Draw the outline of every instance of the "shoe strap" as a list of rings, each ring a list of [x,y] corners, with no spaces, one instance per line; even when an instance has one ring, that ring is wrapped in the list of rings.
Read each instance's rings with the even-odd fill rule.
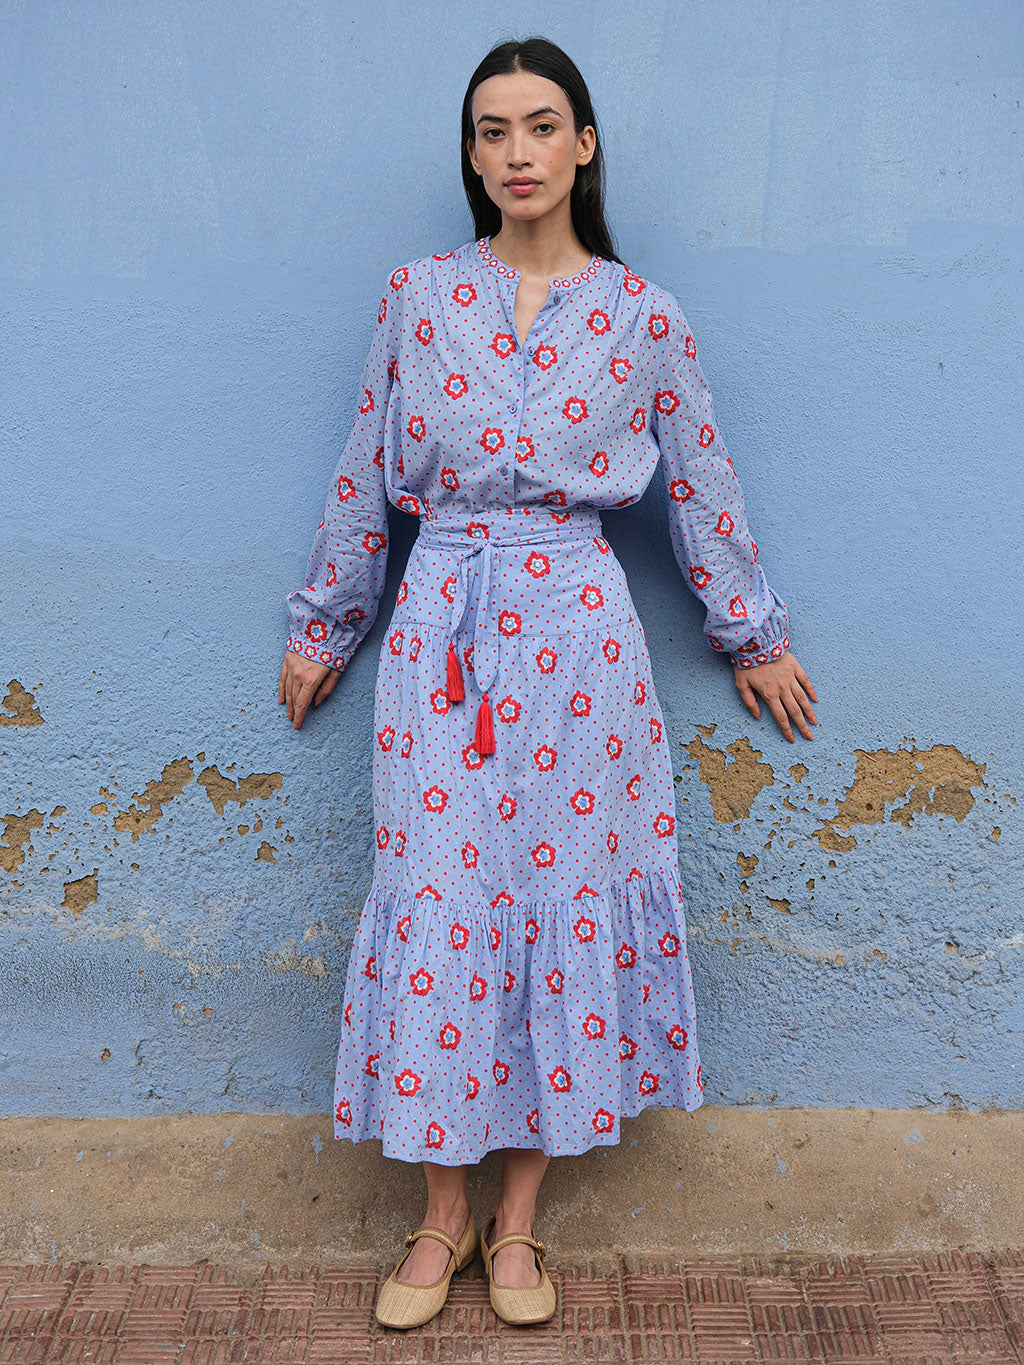
[[[424,1225],[406,1236],[404,1240],[404,1246],[411,1247],[416,1239],[425,1236],[433,1237],[447,1245],[458,1261],[460,1253],[458,1244],[442,1229],[428,1225]]]
[[[525,1243],[535,1248],[542,1260],[546,1254],[546,1248],[545,1244],[532,1236],[525,1234],[512,1233],[504,1236],[488,1246],[488,1255],[489,1259],[493,1257],[497,1250],[507,1245],[515,1243]]]

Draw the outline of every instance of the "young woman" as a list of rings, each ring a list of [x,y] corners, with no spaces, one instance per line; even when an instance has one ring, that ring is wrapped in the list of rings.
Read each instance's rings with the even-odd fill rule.
[[[374,722],[375,872],[349,958],[334,1098],[336,1138],[382,1140],[384,1156],[423,1163],[428,1191],[425,1218],[377,1297],[377,1319],[396,1326],[420,1325],[444,1305],[452,1274],[472,1260],[479,1239],[466,1191],[466,1169],[495,1147],[503,1150],[501,1202],[479,1237],[495,1310],[509,1322],[543,1321],[556,1302],[533,1225],[537,1193],[550,1158],[619,1142],[620,1120],[656,1103],[692,1112],[703,1103],[669,749],[645,639],[620,563],[603,537],[600,512],[639,501],[660,460],[668,496],[670,542],[686,584],[705,605],[708,644],[730,658],[741,699],[756,718],[762,697],[790,742],[794,725],[809,740],[815,690],[790,650],[786,606],[767,584],[687,321],[673,295],[620,262],[604,219],[601,153],[588,89],[571,59],[550,41],[537,38],[496,46],[473,74],[463,103],[462,171],[476,230],[472,241],[394,269],[381,300],[354,425],[329,489],[303,587],[288,596],[292,627],[278,689],[294,727],[331,692],[375,618],[384,586],[389,502],[420,520],[379,657]]]

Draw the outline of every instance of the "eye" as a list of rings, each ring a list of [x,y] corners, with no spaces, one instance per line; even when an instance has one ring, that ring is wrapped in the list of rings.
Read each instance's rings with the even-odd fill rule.
[[[537,126],[534,131],[538,131],[542,128],[547,128],[554,129],[554,125],[549,123],[545,123]]]
[[[497,128],[491,128],[484,131],[483,136],[484,140],[491,140],[489,136],[490,133],[494,133],[501,134],[502,130]]]

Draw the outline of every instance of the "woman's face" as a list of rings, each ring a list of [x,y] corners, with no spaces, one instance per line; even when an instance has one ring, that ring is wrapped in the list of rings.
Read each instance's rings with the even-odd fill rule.
[[[588,163],[596,147],[596,132],[590,124],[576,137],[569,101],[559,84],[530,72],[520,71],[488,78],[475,89],[471,107],[476,138],[468,141],[469,157],[492,201],[510,218],[532,221],[552,211],[570,195],[578,165]],[[515,189],[515,180],[533,181],[530,187]]]

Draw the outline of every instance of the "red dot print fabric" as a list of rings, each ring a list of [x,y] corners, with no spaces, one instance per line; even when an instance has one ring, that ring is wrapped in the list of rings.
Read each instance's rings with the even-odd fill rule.
[[[388,545],[388,502],[420,519],[380,649],[374,708],[373,760],[374,872],[348,961],[334,1091],[334,1134],[342,1140],[380,1139],[385,1157],[453,1165],[475,1162],[495,1147],[537,1148],[563,1156],[620,1141],[620,1121],[654,1103],[693,1112],[703,1100],[669,748],[645,639],[621,564],[602,534],[601,511],[638,501],[662,461],[673,549],[687,585],[706,605],[708,643],[748,668],[788,649],[786,607],[765,581],[686,321],[670,293],[596,255],[581,275],[551,281],[548,297],[522,343],[512,313],[519,274],[495,258],[485,238],[394,270],[381,303],[351,435],[335,471],[302,589],[289,594],[290,649],[343,670],[376,617],[383,589]]]

